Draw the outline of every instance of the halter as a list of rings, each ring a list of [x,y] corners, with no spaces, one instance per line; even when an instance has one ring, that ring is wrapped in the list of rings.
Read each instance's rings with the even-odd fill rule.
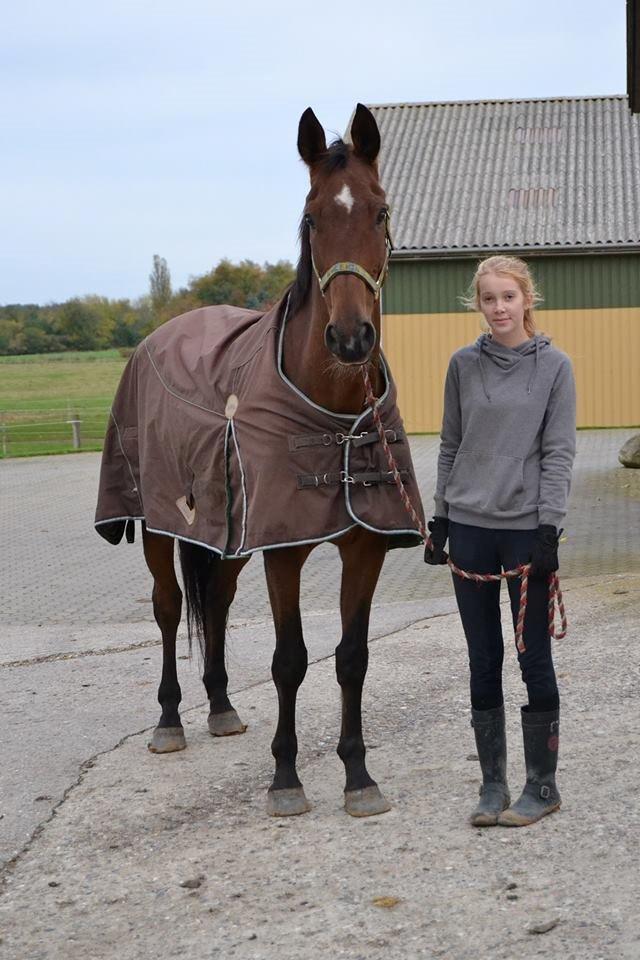
[[[331,281],[337,276],[343,274],[353,274],[359,277],[373,291],[375,301],[378,299],[387,274],[390,255],[393,247],[390,229],[390,219],[387,211],[385,218],[385,240],[386,256],[381,270],[376,280],[363,266],[351,261],[341,261],[334,264],[321,276],[318,270],[311,252],[311,258],[312,266],[319,283],[321,293],[325,298],[325,291]]]

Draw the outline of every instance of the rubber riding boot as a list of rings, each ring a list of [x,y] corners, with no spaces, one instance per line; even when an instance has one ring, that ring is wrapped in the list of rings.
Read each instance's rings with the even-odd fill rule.
[[[483,782],[480,788],[480,801],[470,817],[471,824],[478,827],[496,825],[499,814],[510,805],[510,796],[506,780],[506,742],[504,706],[488,710],[476,710],[472,708],[472,724],[474,731],[477,750],[483,776]]]
[[[559,736],[559,710],[540,713],[531,713],[523,709],[521,713],[526,771],[526,784],[519,799],[499,816],[498,823],[503,826],[523,826],[528,825],[557,810],[561,804],[561,798],[555,782],[555,775],[557,764]]]

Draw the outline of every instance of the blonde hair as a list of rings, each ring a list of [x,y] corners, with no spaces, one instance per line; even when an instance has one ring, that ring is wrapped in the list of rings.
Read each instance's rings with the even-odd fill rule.
[[[479,262],[476,270],[467,296],[462,298],[462,302],[468,309],[480,312],[480,279],[490,273],[509,276],[517,283],[523,295],[526,304],[524,312],[524,329],[529,337],[534,337],[536,330],[534,308],[542,299],[535,287],[535,283],[528,266],[524,261],[518,258],[504,255],[496,255]]]

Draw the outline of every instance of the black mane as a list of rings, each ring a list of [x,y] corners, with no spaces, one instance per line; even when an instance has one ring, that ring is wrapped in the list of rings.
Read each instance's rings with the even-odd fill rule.
[[[323,173],[329,174],[338,169],[344,169],[347,165],[351,152],[351,148],[349,144],[345,143],[342,139],[338,138],[330,144],[326,152],[316,161],[316,165],[321,169]]]
[[[313,269],[311,259],[311,251],[308,225],[302,217],[299,228],[300,253],[296,273],[296,277],[285,295],[289,294],[289,314],[293,314],[305,304],[310,291],[313,278]],[[326,151],[316,162],[313,167],[328,175],[337,170],[346,168],[351,152],[351,146],[339,138],[331,143]]]

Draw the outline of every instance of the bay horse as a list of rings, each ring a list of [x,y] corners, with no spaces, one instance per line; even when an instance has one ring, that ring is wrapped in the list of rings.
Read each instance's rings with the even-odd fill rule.
[[[272,674],[278,695],[279,715],[272,747],[276,771],[267,795],[267,811],[274,816],[298,815],[311,809],[297,772],[296,697],[308,666],[300,613],[300,581],[303,565],[318,541],[331,540],[339,550],[342,566],[340,606],[343,633],[335,652],[337,678],[342,693],[342,720],[337,752],[345,767],[345,810],[356,817],[387,812],[391,807],[367,770],[361,718],[362,691],[368,664],[367,640],[371,603],[388,547],[419,544],[421,538],[408,523],[396,490],[371,451],[381,443],[372,427],[356,434],[351,425],[360,423],[368,410],[362,373],[366,367],[378,404],[393,386],[380,351],[380,289],[385,278],[390,251],[389,210],[378,175],[379,131],[372,113],[359,103],[351,121],[351,144],[338,140],[327,147],[323,129],[310,107],[301,115],[298,131],[298,151],[309,170],[310,184],[300,228],[301,251],[295,280],[274,313],[279,339],[280,378],[291,388],[291,402],[302,396],[307,409],[324,411],[347,431],[289,437],[289,450],[316,446],[320,453],[339,444],[366,452],[365,470],[358,474],[344,461],[345,469],[297,475],[298,490],[310,487],[329,497],[329,487],[343,487],[349,522],[344,529],[273,548],[261,546],[276,637]],[[181,694],[176,668],[176,638],[183,598],[174,567],[174,536],[178,538],[190,634],[200,639],[204,662],[203,680],[210,704],[208,728],[213,736],[240,734],[246,729],[228,698],[225,662],[226,625],[239,573],[252,555],[246,540],[247,500],[245,486],[252,486],[242,471],[243,510],[235,522],[243,537],[231,548],[228,540],[219,550],[201,542],[151,520],[150,506],[99,512],[98,531],[114,542],[122,536],[122,524],[132,518],[142,519],[144,557],[153,578],[153,611],[162,635],[163,665],[158,697],[162,713],[148,748],[158,755],[186,747],[179,709]],[[218,414],[180,390],[159,365],[162,351],[140,347],[140,363],[152,364],[167,403],[184,402],[177,416]],[[148,483],[128,446],[137,429],[120,425],[113,411],[113,447],[133,479],[132,496]],[[225,460],[221,468],[229,485],[230,456],[243,466],[235,416],[239,397],[231,393],[222,419]],[[185,352],[185,324],[200,332],[215,309],[226,323],[225,308],[206,308],[165,324],[168,338],[174,324],[182,320],[172,351]],[[175,502],[182,514],[174,523],[191,523],[200,503],[206,512],[208,491],[194,486]],[[386,526],[376,519],[376,504],[392,499],[402,518]],[[350,484],[375,506],[365,522],[350,498]],[[410,466],[408,443],[400,428],[387,433],[402,445],[406,466]],[[120,387],[140,409],[140,383]],[[111,489],[105,445],[101,496]],[[234,385],[252,362],[253,353],[236,364]],[[144,443],[152,444],[156,417],[146,422]],[[157,475],[161,439],[151,454]],[[194,370],[204,362],[200,354],[193,359]],[[277,498],[277,481],[269,495]]]

